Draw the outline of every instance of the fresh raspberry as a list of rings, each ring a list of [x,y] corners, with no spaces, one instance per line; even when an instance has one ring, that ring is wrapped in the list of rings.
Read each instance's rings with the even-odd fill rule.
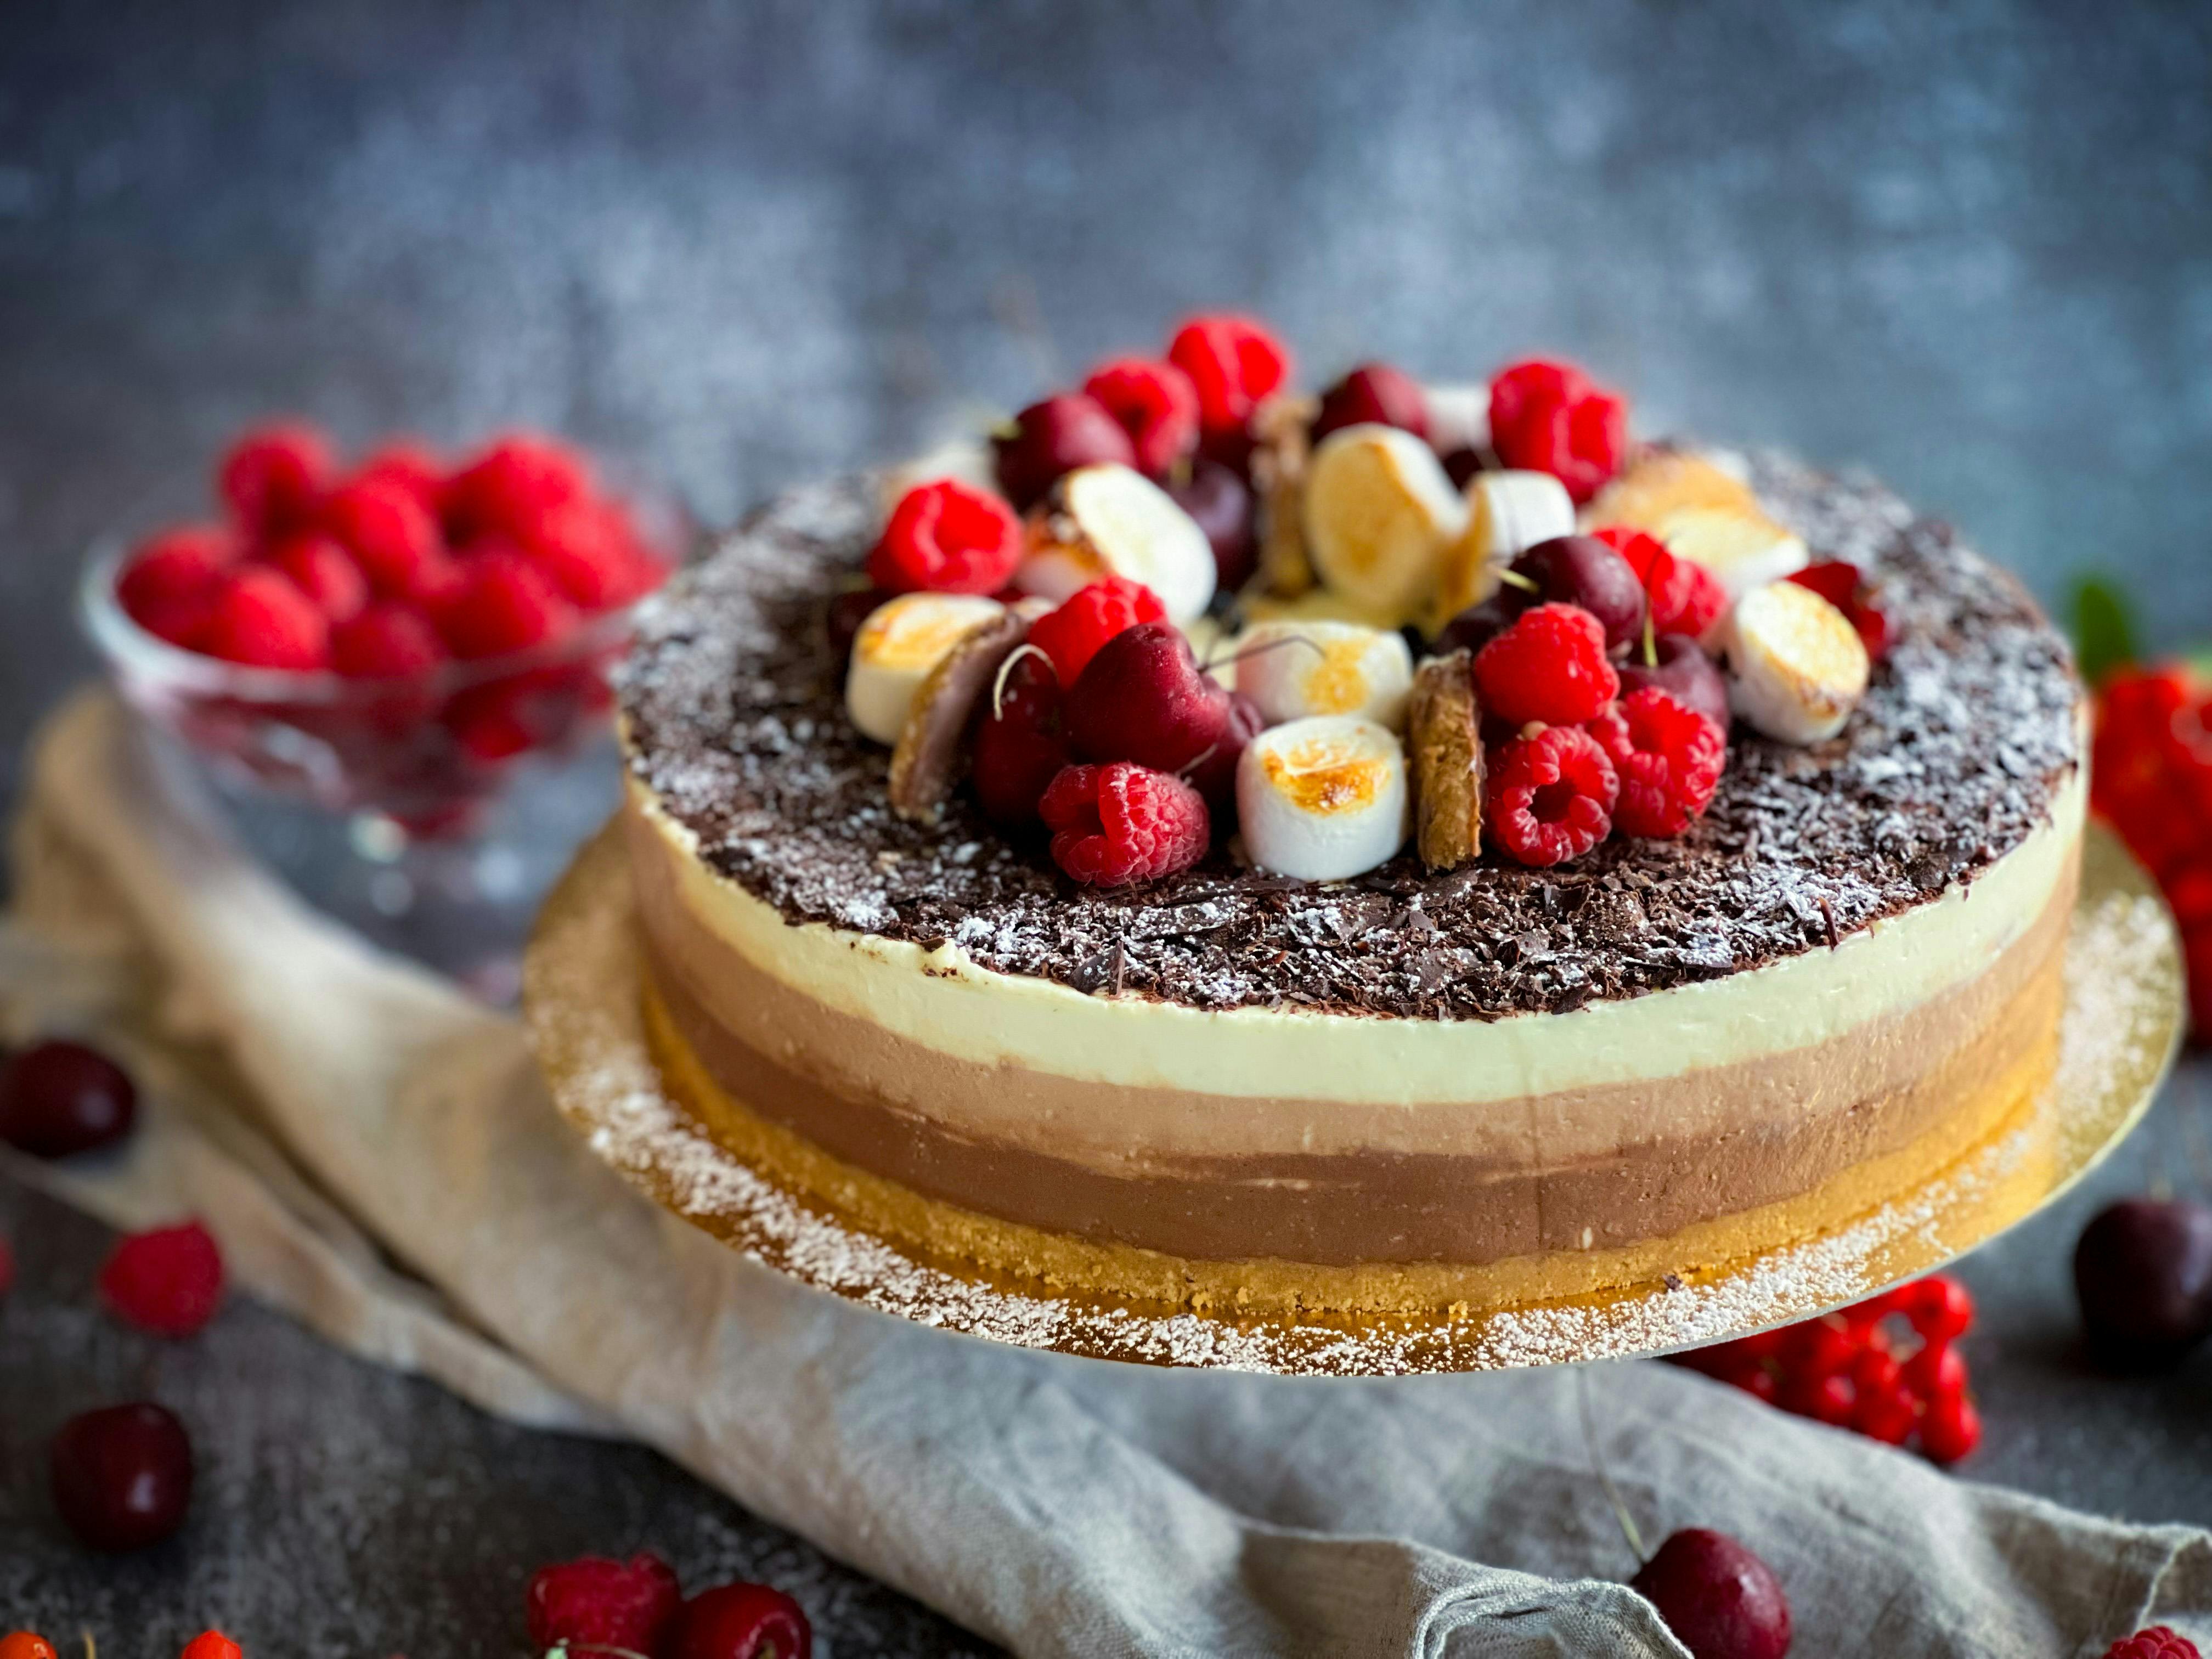
[[[363,459],[353,475],[352,483],[395,485],[409,492],[434,514],[439,509],[446,470],[434,450],[416,440],[397,439],[381,445]]]
[[[757,1583],[731,1583],[706,1589],[687,1602],[670,1634],[665,1659],[811,1659],[811,1626],[796,1601],[781,1591]]]
[[[117,598],[125,612],[142,627],[173,644],[185,644],[203,622],[222,577],[236,561],[240,549],[235,533],[218,525],[177,527],[149,538],[136,550],[117,579]]]
[[[641,546],[621,509],[609,502],[578,501],[548,507],[526,529],[520,541],[525,551],[548,574],[568,599],[585,611],[598,612],[629,604],[657,586],[665,571]]]
[[[1872,590],[1857,565],[1846,561],[1835,560],[1816,562],[1792,574],[1788,579],[1818,592],[1845,616],[1857,631],[1871,661],[1879,662],[1887,653],[1891,640],[1891,626],[1887,614],[1875,603]]]
[[[1174,363],[1139,358],[1123,358],[1099,365],[1085,382],[1083,390],[1099,403],[1127,432],[1133,447],[1137,468],[1156,477],[1164,477],[1174,465],[1195,452],[1199,433],[1199,398],[1189,375]]]
[[[1498,746],[1488,761],[1488,818],[1505,851],[1523,865],[1546,867],[1580,855],[1607,837],[1619,788],[1617,775],[1601,746],[1585,732],[1573,726],[1553,726],[1531,738],[1515,739]]]
[[[1942,1395],[1928,1401],[1921,1417],[1919,1434],[1921,1450],[1933,1462],[1948,1466],[1968,1456],[1979,1445],[1983,1432],[1982,1419],[1973,1402],[1962,1393],[1956,1395]]]
[[[1066,767],[1054,780],[1039,803],[1039,812],[1052,834],[1051,854],[1060,868],[1077,881],[1109,888],[1176,873],[1195,864],[1210,845],[1211,823],[1205,800],[1194,787],[1176,777],[1127,763]]]
[[[1474,673],[1484,713],[1517,726],[1531,721],[1565,726],[1594,719],[1619,695],[1619,677],[1607,658],[1604,627],[1592,614],[1570,605],[1546,604],[1530,609],[1482,648],[1474,660]]]
[[[1726,761],[1725,736],[1709,718],[1654,686],[1635,691],[1587,726],[1613,762],[1620,780],[1620,796],[1614,810],[1614,827],[1624,835],[1650,838],[1672,838],[1682,835],[1705,809],[1717,788]]]
[[[258,538],[270,538],[306,525],[335,472],[335,454],[327,438],[311,424],[291,422],[273,423],[250,430],[240,438],[218,465],[218,490],[240,526]]]
[[[432,623],[422,613],[397,601],[379,601],[332,631],[331,665],[340,675],[360,678],[398,678],[425,674],[450,656]]]
[[[295,533],[274,544],[265,556],[269,565],[284,573],[331,623],[342,623],[358,614],[369,600],[369,585],[359,565],[342,545],[326,535],[309,531]]]
[[[1506,467],[1547,471],[1559,478],[1576,503],[1587,502],[1620,469],[1626,450],[1626,405],[1620,396],[1598,389],[1574,366],[1532,359],[1503,370],[1492,382],[1490,410],[1492,445]]]
[[[1166,356],[1188,375],[1196,391],[1201,428],[1209,438],[1244,434],[1259,405],[1289,381],[1292,366],[1290,352],[1262,324],[1246,317],[1226,313],[1193,317],[1174,335]],[[1233,465],[1243,459],[1242,455],[1217,457]]]
[[[1043,792],[1071,759],[1069,742],[1060,714],[1061,686],[1051,660],[1027,651],[1011,660],[975,732],[970,770],[978,799],[987,815],[1003,826],[1016,827],[1036,823]]]
[[[377,593],[386,598],[418,598],[424,572],[439,559],[443,545],[438,521],[419,495],[406,484],[386,478],[368,477],[355,480],[333,492],[324,506],[321,519],[324,529],[349,549]]]
[[[877,586],[894,593],[923,591],[984,594],[998,592],[1011,578],[1022,556],[1022,526],[1005,501],[950,477],[915,486],[900,499],[868,560],[868,574]]]
[[[529,712],[535,696],[519,690],[507,680],[466,688],[454,695],[444,711],[443,722],[461,753],[478,766],[495,767],[538,746],[543,739],[542,731]]]
[[[543,1567],[531,1578],[526,1595],[527,1631],[532,1651],[541,1653],[562,1642],[623,1649],[641,1655],[655,1655],[672,1628],[684,1601],[674,1569],[655,1553],[641,1551],[626,1562],[592,1556]]]
[[[440,632],[453,654],[465,659],[484,659],[529,649],[562,636],[575,624],[575,612],[544,571],[514,548],[501,546],[472,556],[464,568],[465,581],[458,596],[439,609]]]
[[[240,665],[296,671],[314,671],[328,665],[330,623],[318,606],[282,571],[264,566],[240,569],[226,578],[193,640],[194,649]]]
[[[1712,572],[1693,561],[1677,558],[1657,538],[1626,526],[1608,526],[1592,531],[1592,535],[1620,552],[1637,574],[1645,591],[1651,626],[1655,635],[1680,634],[1696,638],[1702,636],[1728,608],[1727,589]]]
[[[458,545],[486,535],[520,536],[537,514],[551,506],[590,496],[594,490],[589,463],[568,447],[542,434],[520,433],[500,438],[447,482],[441,494],[441,516],[450,540]]]
[[[182,1338],[197,1334],[213,1316],[222,1299],[224,1284],[224,1264],[215,1239],[198,1221],[133,1234],[119,1242],[99,1274],[98,1286],[104,1301],[126,1322],[159,1335]]]
[[[244,1650],[240,1645],[218,1632],[208,1631],[193,1638],[183,1650],[180,1659],[244,1659]]]
[[[2201,862],[2179,865],[2163,878],[2162,886],[2166,899],[2184,933],[2192,933],[2212,925],[2212,868]]]
[[[1167,615],[1160,599],[1149,587],[1121,576],[1110,574],[1085,586],[1033,624],[1027,641],[1049,657],[1063,688],[1072,687],[1097,652],[1117,635],[1141,623],[1165,623]]]
[[[2103,1659],[2203,1659],[2200,1650],[2193,1642],[2166,1626],[2154,1625],[2114,1643],[2107,1650]]]

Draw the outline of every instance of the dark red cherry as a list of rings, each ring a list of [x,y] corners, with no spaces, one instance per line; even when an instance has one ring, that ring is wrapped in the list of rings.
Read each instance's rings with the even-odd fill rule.
[[[157,1403],[138,1402],[88,1412],[68,1420],[56,1436],[51,1447],[51,1489],[55,1506],[70,1529],[89,1548],[107,1552],[133,1551],[157,1542],[175,1532],[186,1515],[193,1484],[193,1458],[190,1440],[177,1417]]]
[[[1431,649],[1436,654],[1445,654],[1460,650],[1478,652],[1536,602],[1534,595],[1521,588],[1503,586],[1492,597],[1455,615],[1440,631]]]
[[[978,799],[987,815],[1003,826],[1013,828],[1036,823],[1038,805],[1048,785],[1069,760],[1069,743],[1062,717],[1062,692],[1050,659],[1027,651],[1009,664],[994,702],[986,702],[974,739],[971,775]]]
[[[1160,771],[1176,774],[1225,738],[1231,706],[1228,690],[1199,670],[1187,637],[1168,623],[1140,623],[1124,630],[1099,648],[1068,692],[1063,713],[1078,754],[1094,762],[1127,761]]]
[[[2093,1352],[2101,1363],[2118,1370],[2149,1370],[2172,1364],[2212,1331],[2212,1210],[2196,1203],[2140,1197],[2115,1202],[2094,1216],[2079,1237],[2072,1267],[2084,1328]]]
[[[1213,460],[1194,458],[1187,477],[1170,484],[1168,493],[1206,532],[1217,564],[1217,586],[1221,591],[1232,593],[1250,578],[1255,560],[1253,494],[1241,475]]]
[[[1680,633],[1658,635],[1653,645],[1656,665],[1645,665],[1640,641],[1632,646],[1628,658],[1618,669],[1622,696],[1648,686],[1656,686],[1691,708],[1708,715],[1726,732],[1731,719],[1725,678],[1692,637]]]
[[[1629,1583],[1658,1610],[1667,1626],[1696,1659],[1783,1659],[1792,1642],[1792,1623],[1787,1597],[1772,1571],[1758,1554],[1725,1534],[1705,1528],[1684,1528],[1670,1535]]]
[[[1470,447],[1460,447],[1446,453],[1439,458],[1447,476],[1455,488],[1464,491],[1471,479],[1485,470],[1485,463],[1480,452]]]
[[[1514,559],[1511,572],[1536,583],[1538,600],[1576,605],[1596,617],[1605,629],[1607,649],[1616,653],[1641,641],[1648,601],[1643,584],[1626,559],[1602,541],[1585,536],[1565,536],[1539,543]]]
[[[1019,411],[1009,432],[994,437],[997,477],[1002,491],[1018,511],[1024,511],[1041,500],[1062,475],[1080,466],[1105,463],[1134,465],[1137,455],[1127,431],[1100,402],[1085,393],[1072,392],[1048,398]]]
[[[703,1590],[686,1602],[673,1623],[665,1649],[670,1659],[810,1659],[812,1632],[804,1612],[791,1596],[770,1587],[756,1583],[731,1583]]]
[[[1357,424],[1373,423],[1399,428],[1426,440],[1429,425],[1426,398],[1418,382],[1392,365],[1370,362],[1355,368],[1325,391],[1310,437],[1314,445],[1337,429]]]
[[[21,1151],[45,1158],[60,1158],[110,1144],[127,1135],[135,1122],[136,1091],[129,1075],[104,1055],[84,1044],[50,1039],[17,1052],[0,1069],[0,1139]]]
[[[1237,765],[1249,742],[1267,726],[1266,718],[1256,703],[1245,694],[1232,692],[1227,695],[1226,719],[1222,732],[1212,747],[1187,766],[1182,775],[1206,798],[1217,825],[1226,824],[1226,812],[1232,804]]]

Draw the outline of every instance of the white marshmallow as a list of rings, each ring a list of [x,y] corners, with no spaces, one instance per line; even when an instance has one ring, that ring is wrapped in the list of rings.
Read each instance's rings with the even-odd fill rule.
[[[1256,624],[1237,641],[1236,688],[1255,702],[1269,726],[1316,715],[1357,715],[1395,730],[1402,725],[1413,671],[1409,648],[1400,634],[1346,623],[1273,621]]]
[[[1500,574],[1522,552],[1541,542],[1575,532],[1576,520],[1572,500],[1558,477],[1542,471],[1504,470],[1478,473],[1469,481],[1465,496],[1469,508],[1465,532],[1446,550],[1442,562],[1435,617],[1438,624],[1489,598],[1498,588]]]
[[[1487,450],[1490,443],[1489,416],[1490,390],[1486,383],[1425,386],[1429,442],[1441,457],[1462,449]]]
[[[1117,464],[1102,464],[1077,469],[1060,478],[1049,500],[1033,512],[1029,521],[1029,552],[1014,575],[1016,586],[1056,604],[1110,573],[1142,584],[1157,594],[1172,621],[1184,623],[1203,614],[1214,594],[1218,572],[1210,544],[1202,528],[1163,489],[1135,470]]]
[[[1382,726],[1353,716],[1316,716],[1270,728],[1249,741],[1238,763],[1237,793],[1242,837],[1251,862],[1266,870],[1307,880],[1344,879],[1376,867],[1396,854],[1407,835],[1409,795],[1403,751],[1397,738]]]
[[[1379,617],[1406,617],[1433,592],[1442,550],[1463,531],[1468,510],[1429,445],[1408,432],[1379,424],[1358,424],[1334,431],[1316,449],[1309,470],[1304,511],[1307,544],[1315,569],[1327,586]]]
[[[855,635],[848,666],[846,690],[847,710],[855,726],[872,740],[887,744],[896,743],[916,694],[931,671],[971,628],[998,616],[1005,608],[994,599],[980,596],[918,592],[897,596],[872,611]]]
[[[1798,583],[1778,581],[1756,588],[1737,601],[1723,630],[1732,709],[1759,732],[1779,740],[1801,744],[1825,740],[1839,732],[1866,690],[1871,666],[1864,645],[1848,618],[1825,599]]]
[[[1652,532],[1676,556],[1703,565],[1720,580],[1732,599],[1740,599],[1755,587],[1784,578],[1806,566],[1809,556],[1804,541],[1759,512],[1692,507],[1669,513],[1659,520]]]

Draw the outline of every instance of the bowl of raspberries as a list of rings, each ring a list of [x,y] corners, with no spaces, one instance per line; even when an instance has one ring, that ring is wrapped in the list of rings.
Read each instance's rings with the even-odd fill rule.
[[[248,429],[227,449],[215,471],[221,516],[95,550],[81,592],[83,618],[127,702],[215,765],[220,775],[338,813],[381,815],[412,837],[459,837],[473,832],[522,761],[568,754],[604,728],[611,703],[607,673],[629,643],[633,610],[678,563],[689,532],[674,510],[647,495],[611,491],[580,451],[541,434],[508,433],[453,461],[410,440],[386,441],[347,465],[327,435],[306,422],[280,422]]]

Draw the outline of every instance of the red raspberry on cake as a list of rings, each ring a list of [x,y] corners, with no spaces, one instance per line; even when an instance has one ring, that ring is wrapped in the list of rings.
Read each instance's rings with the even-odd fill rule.
[[[1083,390],[1106,409],[1129,434],[1139,469],[1157,478],[1164,477],[1176,465],[1194,454],[1199,440],[1199,396],[1188,375],[1174,363],[1139,358],[1124,358],[1101,364],[1085,380]]]
[[[525,1597],[527,1632],[532,1651],[541,1653],[565,1642],[573,1649],[617,1649],[639,1655],[656,1655],[672,1628],[684,1603],[678,1578],[672,1567],[655,1553],[641,1551],[626,1561],[588,1556],[542,1568],[531,1578]]]
[[[488,534],[519,535],[537,514],[550,507],[590,496],[594,489],[589,462],[555,440],[533,434],[514,434],[497,441],[446,483],[441,495],[441,515],[450,539],[459,544]]]
[[[1083,587],[1032,626],[1027,641],[1049,657],[1062,687],[1071,687],[1099,649],[1126,629],[1143,623],[1166,623],[1164,605],[1149,587],[1119,575],[1109,575]]]
[[[867,562],[868,575],[876,586],[893,594],[923,591],[975,594],[991,594],[1006,586],[1023,554],[1021,524],[1005,501],[951,477],[917,485],[900,498]]]
[[[1681,634],[1695,639],[1703,635],[1727,611],[1727,591],[1714,573],[1693,561],[1678,558],[1655,536],[1626,526],[1607,526],[1591,532],[1594,538],[1615,549],[1636,573],[1644,589],[1653,635]]]
[[[1613,827],[1623,834],[1648,839],[1680,836],[1703,811],[1717,787],[1726,761],[1725,736],[1709,718],[1656,687],[1634,691],[1587,726],[1613,763],[1620,785],[1613,812]]]
[[[308,523],[335,473],[335,454],[326,437],[313,425],[284,421],[250,429],[234,443],[218,465],[218,490],[241,526],[258,538],[274,537]]]
[[[369,585],[361,568],[343,546],[326,535],[310,531],[295,533],[275,544],[265,555],[268,564],[283,572],[332,623],[344,622],[357,614],[369,600]]]
[[[1575,366],[1543,360],[1530,360],[1504,369],[1492,382],[1490,410],[1492,446],[1507,468],[1546,471],[1558,477],[1577,504],[1588,501],[1620,469],[1626,452],[1626,405],[1623,398],[1595,387]]]
[[[502,546],[473,556],[465,566],[463,584],[458,595],[438,610],[440,633],[454,655],[465,659],[483,659],[528,649],[565,635],[575,624],[575,611],[544,571],[515,549]]]
[[[1577,726],[1561,725],[1498,746],[1490,755],[1487,766],[1488,826],[1508,854],[1523,865],[1542,868],[1585,854],[1609,834],[1620,785],[1613,767],[1597,741]]]
[[[1176,777],[1127,763],[1066,767],[1054,780],[1040,801],[1039,812],[1052,834],[1051,852],[1055,863],[1073,879],[1093,886],[1115,887],[1173,874],[1194,866],[1204,854],[1211,840],[1211,823],[1205,800],[1194,787]]]
[[[1474,675],[1484,714],[1518,726],[1531,722],[1572,726],[1596,718],[1619,695],[1619,678],[1607,656],[1604,628],[1596,617],[1576,606],[1553,603],[1532,607],[1482,648],[1474,660]]]
[[[1233,467],[1243,468],[1250,455],[1250,422],[1261,403],[1288,384],[1292,367],[1290,352],[1265,325],[1248,317],[1224,313],[1194,317],[1182,325],[1169,345],[1168,358],[1189,377],[1198,397],[1203,448],[1214,459]]]
[[[376,593],[386,598],[420,598],[426,576],[443,557],[443,538],[437,520],[418,494],[405,483],[386,477],[361,477],[333,491],[323,507],[319,520],[325,530],[349,550]]]
[[[225,1281],[222,1258],[214,1238],[200,1223],[195,1222],[131,1235],[118,1243],[99,1274],[99,1289],[103,1298],[121,1318],[139,1328],[164,1336],[181,1338],[195,1334],[212,1318],[221,1302]]]
[[[147,539],[131,556],[117,578],[117,598],[125,612],[143,629],[173,644],[186,644],[202,623],[223,575],[236,562],[240,550],[235,533],[218,525],[178,527]]]
[[[396,601],[374,602],[356,617],[332,630],[331,660],[335,672],[351,678],[397,678],[424,674],[451,657],[434,626],[420,611]]]
[[[1888,616],[1875,603],[1871,586],[1856,564],[1839,560],[1812,563],[1786,578],[1820,594],[1844,615],[1859,635],[1871,661],[1879,662],[1887,653],[1892,635]]]
[[[2200,1650],[2194,1643],[2166,1626],[2153,1626],[2112,1644],[2103,1659],[2203,1659]]]
[[[283,572],[265,566],[238,569],[223,580],[191,641],[193,649],[242,665],[300,671],[315,671],[327,666],[329,659],[329,620],[310,598]]]

